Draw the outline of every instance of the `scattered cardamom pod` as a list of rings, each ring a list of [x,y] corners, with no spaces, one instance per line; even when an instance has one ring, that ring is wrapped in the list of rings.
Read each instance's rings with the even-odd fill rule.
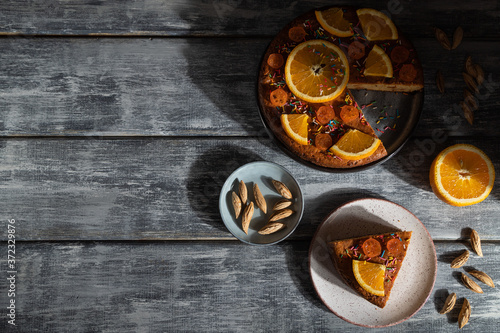
[[[273,213],[269,218],[269,222],[272,222],[280,220],[288,217],[294,213],[294,211],[290,209],[286,208],[281,210],[273,212]]]
[[[233,191],[232,192],[232,202],[235,213],[235,218],[238,219],[239,215],[240,215],[242,206],[241,201],[238,195]]]
[[[464,102],[470,107],[472,111],[474,111],[478,109],[478,105],[477,100],[474,96],[468,89],[464,89]]]
[[[474,270],[469,272],[469,274],[470,274],[482,282],[489,286],[493,288],[495,288],[494,282],[493,281],[491,277],[485,273],[477,270]]]
[[[457,48],[460,44],[463,38],[463,30],[459,25],[454,32],[453,37],[453,42],[451,48],[452,49],[453,49]]]
[[[435,28],[435,34],[436,38],[441,45],[441,46],[447,50],[451,50],[451,45],[449,40],[446,34],[441,29],[437,28]]]
[[[473,229],[472,229],[470,237],[471,246],[474,251],[481,257],[483,257],[483,254],[481,246],[481,241],[479,236],[477,232]]]
[[[475,282],[465,274],[462,271],[461,275],[461,279],[464,285],[469,289],[477,293],[481,293],[482,295],[483,291],[482,288]]]
[[[484,72],[481,66],[477,64],[475,64],[474,67],[476,73],[475,78],[476,79],[478,84],[481,85],[484,81]]]
[[[460,105],[464,113],[464,116],[469,124],[472,125],[473,125],[474,115],[472,110],[469,106],[468,104],[461,100]]]
[[[282,199],[275,203],[275,205],[273,207],[273,211],[275,211],[283,209],[289,207],[292,203],[292,202],[286,199]]]
[[[446,299],[442,309],[439,313],[441,314],[445,314],[451,311],[455,305],[457,297],[455,293],[451,293]]]
[[[246,204],[248,197],[248,193],[247,188],[242,179],[239,184],[239,193],[241,200],[243,204]]]
[[[436,74],[436,83],[437,87],[441,94],[444,94],[445,90],[444,85],[444,79],[442,74],[440,70],[438,70]]]
[[[478,84],[476,82],[475,78],[469,74],[465,72],[463,72],[463,77],[466,84],[469,89],[472,92],[476,94],[479,92]]]
[[[276,180],[272,180],[272,182],[275,188],[278,192],[281,195],[287,199],[292,199],[292,195],[289,189],[281,182]]]
[[[257,184],[258,183],[254,183],[253,189],[255,201],[257,206],[264,214],[267,213],[267,205],[265,199],[262,194]]]
[[[471,56],[467,56],[465,63],[465,69],[468,74],[475,78],[477,75],[475,67],[473,62]]]
[[[464,303],[463,301],[462,307],[459,314],[458,320],[459,328],[463,328],[467,323],[469,320],[471,313],[471,309],[469,301],[465,298],[464,299]]]
[[[262,235],[266,235],[274,233],[284,228],[285,226],[286,225],[280,222],[272,222],[270,223],[269,223],[259,230],[258,233]]]
[[[467,261],[469,257],[469,251],[467,250],[463,250],[465,251],[461,254],[451,262],[451,268],[459,268],[463,266]]]
[[[251,220],[254,212],[254,206],[253,202],[250,202],[250,204],[246,206],[243,212],[242,219],[242,226],[243,230],[247,235],[250,223]]]

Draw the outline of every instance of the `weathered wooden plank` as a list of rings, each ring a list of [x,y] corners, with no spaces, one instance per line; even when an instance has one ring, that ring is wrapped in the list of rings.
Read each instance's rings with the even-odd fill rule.
[[[255,86],[259,61],[269,39],[91,39],[18,38],[14,39],[1,39],[0,72],[0,136],[44,135],[65,136],[127,136],[144,135],[167,136],[231,136],[262,135],[263,129],[258,114]],[[500,116],[498,111],[500,96],[500,43],[466,41],[458,50],[450,52],[441,49],[434,39],[419,39],[414,42],[421,55],[425,73],[426,87],[423,116],[417,130],[420,135],[431,136],[436,129],[442,129],[451,135],[472,135],[476,136],[495,135]],[[465,121],[461,110],[453,109],[463,97],[464,82],[461,73],[465,57],[468,53],[485,68],[486,82],[479,93],[479,109],[475,114],[475,125],[471,126]],[[446,94],[442,95],[436,90],[434,78],[437,68],[445,75]]]
[[[332,2],[327,0],[313,1],[253,1],[231,0],[172,1],[150,0],[139,3],[131,0],[123,1],[98,1],[78,0],[74,1],[52,0],[35,1],[25,0],[23,1],[2,1],[0,5],[0,33],[11,34],[70,35],[140,35],[171,36],[201,35],[206,36],[235,35],[243,36],[252,35],[273,35],[295,17],[307,11],[324,6],[331,6]],[[477,38],[488,37],[499,32],[496,22],[499,16],[498,2],[483,0],[471,2],[467,0],[431,2],[413,2],[409,0],[396,0],[380,3],[371,1],[355,0],[348,3],[353,6],[370,7],[385,11],[407,33],[417,36],[428,36],[432,34],[432,27],[439,26],[451,34],[458,25],[462,25],[467,35]]]
[[[109,332],[151,331],[156,332],[190,332],[201,329],[205,332],[282,332],[299,331],[330,332],[333,326],[335,331],[357,332],[361,329],[338,318],[322,304],[311,283],[308,268],[308,242],[287,242],[280,245],[268,247],[255,247],[236,242],[96,243],[16,243],[16,329],[25,332]],[[482,332],[494,332],[500,323],[499,312],[500,293],[484,285],[485,294],[475,294],[461,285],[457,276],[463,269],[452,270],[448,265],[454,253],[467,247],[459,243],[437,243],[438,271],[435,287],[427,302],[415,316],[397,326],[372,330],[376,332],[425,332],[432,331],[453,332],[457,330],[458,307],[447,316],[438,313],[448,292],[457,292],[460,306],[463,297],[467,297],[472,307],[472,315],[467,328]],[[498,285],[500,249],[498,244],[487,243],[483,246],[485,257],[472,256],[467,265],[488,272]],[[8,290],[6,277],[0,278],[0,290]],[[5,332],[10,326],[5,318],[0,322],[0,329]],[[0,260],[2,267],[6,267],[6,255],[1,255]],[[3,306],[10,300],[3,292]]]
[[[483,149],[492,159],[496,169],[500,170],[497,139],[471,140],[448,140],[441,142],[418,138],[413,140],[394,157],[378,167],[361,172],[349,174],[331,174],[311,169],[289,158],[267,139],[235,138],[219,139],[146,139],[131,140],[52,140],[13,139],[0,141],[1,166],[0,171],[0,200],[4,217],[17,219],[21,227],[18,236],[22,240],[100,240],[175,239],[233,239],[220,219],[218,207],[219,192],[225,180],[237,167],[252,161],[262,160],[273,161],[287,168],[301,185],[305,198],[305,210],[303,219],[293,237],[297,239],[310,239],[319,224],[333,209],[350,200],[366,197],[379,197],[398,203],[410,210],[423,222],[435,239],[457,239],[462,237],[464,228],[473,227],[487,239],[500,239],[497,216],[500,209],[500,191],[497,185],[487,200],[477,205],[461,208],[453,207],[439,201],[431,191],[428,178],[428,171],[432,160],[442,148],[457,142],[472,143]],[[6,238],[6,230],[1,230],[2,239]]]
[[[243,135],[250,131],[254,134],[262,128],[257,111],[257,103],[254,96],[259,60],[266,47],[266,42],[257,43],[238,39],[221,40],[149,39],[30,39],[0,39],[5,51],[0,55],[0,98],[2,111],[0,117],[1,130],[7,135],[110,135],[114,136],[133,135]]]

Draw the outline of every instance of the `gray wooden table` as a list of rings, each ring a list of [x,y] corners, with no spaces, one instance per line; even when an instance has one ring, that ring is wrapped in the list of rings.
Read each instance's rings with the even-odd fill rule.
[[[388,199],[409,209],[425,224],[435,242],[439,268],[434,289],[420,313],[398,325],[373,331],[457,332],[457,309],[447,316],[438,314],[448,291],[469,299],[473,307],[471,319],[464,331],[495,332],[500,325],[500,292],[485,286],[483,295],[468,291],[448,264],[458,252],[468,247],[468,228],[477,229],[483,240],[484,259],[473,255],[467,265],[487,272],[500,284],[500,189],[498,182],[484,203],[458,209],[440,202],[431,191],[428,178],[429,165],[439,151],[454,143],[472,143],[486,152],[500,171],[499,133],[500,119],[500,5],[498,1],[349,1],[353,5],[386,10],[413,41],[423,63],[426,87],[423,113],[415,134],[400,152],[382,165],[359,173],[330,174],[310,169],[289,158],[268,138],[259,119],[255,91],[258,65],[266,46],[283,25],[307,10],[335,3],[331,1],[253,1],[231,0],[145,1],[29,0],[0,2],[0,266],[0,332],[250,332],[281,331],[355,332],[368,330],[343,321],[328,310],[315,293],[308,272],[308,246],[320,222],[331,210],[352,199],[371,197]],[[226,230],[218,212],[218,195],[225,178],[240,165],[257,160],[274,161],[288,169],[300,183],[305,196],[305,214],[296,232],[287,240],[272,247],[253,247],[239,242]],[[480,91],[474,125],[470,127],[457,107],[465,87],[461,74],[467,54],[484,68],[487,80]],[[463,43],[454,51],[444,51],[432,35],[435,25],[451,35],[458,25],[465,30]],[[8,225],[15,219],[15,269],[8,267]],[[446,93],[441,96],[433,81],[438,68],[444,74]],[[15,300],[15,327],[8,323],[9,305]],[[8,280],[14,269],[15,282]]]

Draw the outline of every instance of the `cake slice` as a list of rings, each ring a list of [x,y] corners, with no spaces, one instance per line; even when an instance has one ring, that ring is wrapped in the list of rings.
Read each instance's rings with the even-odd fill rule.
[[[424,86],[423,72],[415,50],[409,40],[405,39],[401,39],[396,41],[387,41],[378,45],[372,42],[360,41],[355,41],[349,44],[348,50],[349,56],[350,78],[347,87],[350,89],[364,89],[368,90],[409,93],[422,90]],[[367,74],[371,67],[376,70],[385,60],[390,70],[388,77],[381,75],[376,75],[372,76]],[[374,59],[370,67],[369,59]]]
[[[398,231],[396,232],[333,241],[328,244],[331,250],[331,256],[337,270],[348,285],[349,285],[360,295],[368,301],[382,308],[386,305],[396,278],[400,270],[407,252],[412,233],[411,231]]]
[[[360,160],[350,160],[343,158],[339,158],[331,153],[331,147],[339,141],[349,130],[354,129],[367,134],[378,139],[373,128],[366,120],[361,109],[355,101],[353,96],[347,88],[337,99],[323,104],[309,104],[312,111],[312,121],[309,125],[310,129],[309,138],[312,144],[311,149],[315,148],[319,151],[325,151],[324,160],[318,162],[322,164],[329,163],[338,167],[349,166],[354,163],[359,163],[364,164],[370,161],[377,160],[387,155],[387,151],[381,141],[375,152]],[[329,143],[323,144],[325,135],[330,137]],[[321,156],[319,153],[315,156]],[[311,159],[315,162],[319,161]]]

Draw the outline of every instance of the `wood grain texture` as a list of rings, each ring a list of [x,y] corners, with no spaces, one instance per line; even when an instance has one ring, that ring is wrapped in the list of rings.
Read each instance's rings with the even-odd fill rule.
[[[188,332],[199,330],[206,332],[292,332],[329,332],[333,331],[359,332],[361,328],[343,321],[328,310],[319,299],[309,278],[308,257],[309,242],[287,242],[269,247],[254,247],[235,242],[97,243],[17,243],[17,253],[19,257],[16,298],[18,331],[27,332]],[[425,305],[415,316],[397,326],[375,330],[379,332],[428,332],[429,328],[441,332],[457,332],[458,307],[445,316],[438,313],[448,293],[457,292],[459,305],[466,296],[472,305],[472,316],[467,328],[479,332],[489,332],[500,323],[497,310],[500,297],[498,290],[485,286],[485,294],[475,294],[464,287],[457,276],[464,269],[454,270],[448,266],[454,254],[466,246],[459,243],[437,243],[438,257],[438,273],[434,289]],[[497,283],[499,275],[500,245],[487,243],[484,247],[485,258],[474,256],[469,260],[470,267],[488,272]],[[0,290],[7,290],[7,281],[4,277],[0,281]],[[1,320],[0,329],[6,331],[6,320]],[[0,264],[4,267],[6,255],[1,255]]]
[[[264,132],[258,113],[256,94],[257,68],[270,39],[135,39],[16,38],[0,40],[2,51],[0,55],[0,101],[2,105],[0,116],[0,136],[200,136],[260,136]],[[422,118],[417,129],[418,136],[430,136],[441,129],[450,135],[494,136],[498,134],[496,128],[500,118],[498,110],[500,103],[500,43],[466,41],[453,53],[438,48],[438,42],[432,39],[419,39],[414,41],[422,59],[426,87]],[[479,109],[475,113],[475,126],[468,125],[458,104],[463,98],[464,82],[461,74],[466,55],[472,55],[473,61],[482,65],[487,76],[478,96]],[[433,79],[438,68],[445,76],[446,94],[440,95]]]
[[[119,1],[60,0],[18,1],[7,0],[0,3],[0,32],[7,34],[68,35],[82,35],[181,36],[191,35],[198,36],[212,36],[235,35],[239,36],[260,35],[271,36],[278,32],[285,24],[304,12],[324,6],[331,6],[332,2],[327,0],[305,1],[253,1],[231,0],[172,1],[152,0],[138,2],[133,0]],[[442,1],[438,3],[406,0],[378,1],[355,0],[349,1],[349,5],[361,7],[372,7],[386,12],[405,31],[415,36],[431,36],[433,26],[439,26],[451,36],[455,28],[460,24],[464,29],[465,35],[480,38],[490,37],[494,31],[498,32],[497,20],[499,13],[498,3],[494,1],[482,0],[472,2],[464,0],[454,1]]]
[[[496,139],[473,140],[467,139],[450,139],[439,144],[428,138],[414,138],[395,156],[380,166],[357,173],[345,174],[333,174],[321,172],[302,165],[288,157],[267,138],[185,139],[186,138],[131,140],[53,140],[12,139],[0,141],[0,153],[2,160],[0,171],[0,200],[5,218],[15,218],[23,226],[17,237],[22,240],[124,240],[199,239],[233,239],[221,220],[218,207],[219,192],[227,177],[241,165],[258,160],[274,161],[288,169],[301,186],[305,199],[304,217],[292,239],[310,239],[320,222],[337,206],[351,200],[366,197],[383,198],[402,205],[414,213],[426,226],[434,239],[458,239],[464,237],[465,228],[475,228],[485,240],[500,240],[497,215],[500,208],[500,188],[497,184],[488,198],[480,204],[461,208],[453,207],[439,201],[431,191],[428,178],[430,164],[439,151],[456,142],[470,143],[482,148],[490,157],[498,156]],[[499,159],[493,158],[494,167],[500,171]],[[1,230],[2,239],[6,239],[6,230]]]
[[[307,332],[358,332],[362,329],[340,320],[322,304],[311,283],[308,268],[308,246],[318,226],[331,210],[350,200],[367,197],[387,199],[408,208],[424,223],[437,245],[438,273],[435,288],[420,313],[402,324],[374,332],[456,332],[458,308],[445,316],[437,314],[450,291],[470,300],[473,311],[466,329],[491,333],[499,328],[499,292],[484,285],[485,295],[474,294],[461,285],[459,272],[448,265],[467,245],[471,227],[478,231],[483,241],[484,259],[473,254],[462,270],[478,269],[491,275],[498,287],[500,251],[498,220],[500,192],[498,183],[484,203],[458,209],[440,202],[431,191],[428,181],[429,164],[439,151],[454,143],[471,143],[486,151],[499,171],[498,135],[500,87],[499,3],[494,1],[350,1],[350,5],[388,10],[396,24],[413,40],[424,67],[426,87],[423,114],[414,136],[398,154],[380,166],[353,174],[327,174],[301,165],[284,154],[268,138],[257,113],[256,80],[261,56],[274,35],[293,18],[313,8],[330,5],[332,1],[150,0],[144,1],[44,0],[0,1],[0,204],[3,219],[16,219],[16,295],[18,332]],[[292,237],[274,247],[253,247],[236,241],[223,225],[217,208],[221,184],[238,166],[257,160],[274,161],[288,169],[297,179],[305,196],[305,217]],[[469,126],[457,108],[465,87],[461,73],[467,54],[485,69],[487,84],[481,88],[474,126]],[[450,37],[459,24],[465,29],[464,42],[453,52],[444,51],[433,37],[433,26],[441,27]],[[0,229],[0,267],[7,267],[7,227]],[[7,282],[4,268],[0,280],[0,314],[5,315]],[[444,75],[446,95],[439,94],[433,79],[438,68]],[[0,332],[13,331],[3,316]]]

